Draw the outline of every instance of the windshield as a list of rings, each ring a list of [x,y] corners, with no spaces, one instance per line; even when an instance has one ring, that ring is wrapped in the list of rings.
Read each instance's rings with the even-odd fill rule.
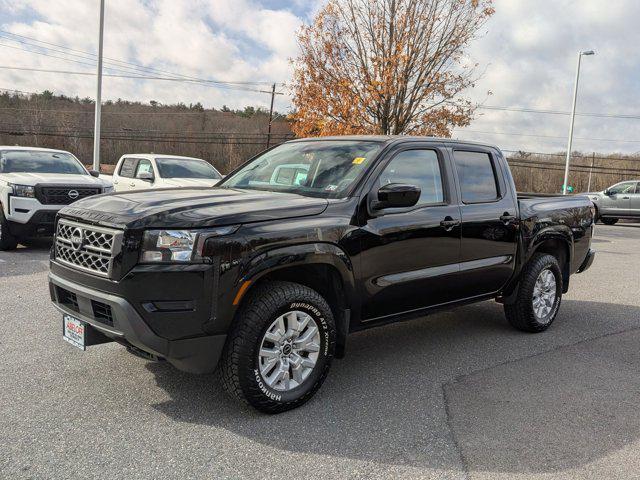
[[[329,198],[342,198],[366,169],[381,147],[381,143],[370,141],[352,141],[328,140],[320,141],[294,142],[281,145],[254,159],[224,181],[223,188],[241,188],[293,193],[310,196]]]
[[[218,179],[222,178],[218,171],[206,161],[198,159],[172,158],[156,158],[156,162],[159,172],[161,178],[182,178],[205,179]]]
[[[0,152],[0,173],[40,173],[63,174],[80,174],[87,175],[88,173],[76,158],[69,153],[59,152],[31,150],[8,150]]]

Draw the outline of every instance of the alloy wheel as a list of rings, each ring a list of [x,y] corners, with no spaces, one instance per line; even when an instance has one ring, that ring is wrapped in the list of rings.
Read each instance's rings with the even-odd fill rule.
[[[258,355],[260,374],[266,385],[275,390],[282,391],[289,391],[299,386],[310,376],[316,365],[319,356],[320,346],[320,332],[314,319],[306,313],[301,311],[289,311],[275,319],[264,334]]]
[[[555,305],[557,284],[554,273],[549,269],[543,269],[540,273],[534,285],[532,302],[534,312],[538,320],[542,322],[546,322]]]

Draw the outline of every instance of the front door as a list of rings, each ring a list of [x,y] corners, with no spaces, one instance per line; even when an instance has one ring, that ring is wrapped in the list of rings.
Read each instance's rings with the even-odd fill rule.
[[[508,175],[502,170],[508,168],[497,150],[466,146],[451,149],[460,192],[462,224],[459,285],[466,299],[495,292],[505,285],[511,277],[515,268],[515,259],[517,246],[518,218],[517,200],[514,196],[513,189],[507,182]]]
[[[139,159],[135,172],[134,178],[130,179],[131,185],[131,189],[133,190],[148,189],[152,187],[152,182],[148,180],[144,180],[139,178],[141,173],[150,173],[155,177],[152,165],[150,160],[146,159]]]
[[[446,173],[445,165],[448,160],[443,148],[422,148],[413,147],[394,153],[378,175],[369,196],[375,196],[381,186],[391,183],[401,183],[415,185],[421,188],[421,195],[417,205],[407,208],[389,208],[371,213],[361,231],[362,319],[366,321],[447,302],[456,299],[455,290],[445,279],[455,276],[460,250],[460,215],[455,193],[455,186]]]
[[[635,192],[636,182],[629,181],[617,184],[607,189],[608,194],[602,196],[601,202],[600,213],[603,215],[608,215],[613,216],[617,215],[624,216],[630,215],[631,203],[631,195]]]

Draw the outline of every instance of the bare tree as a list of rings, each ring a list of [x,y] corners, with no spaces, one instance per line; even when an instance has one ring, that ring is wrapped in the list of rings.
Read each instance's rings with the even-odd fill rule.
[[[473,104],[460,96],[462,91],[473,85],[476,65],[465,64],[464,50],[494,11],[491,0],[330,0],[310,25],[302,28],[298,38],[301,54],[294,62],[293,101],[296,111],[292,116],[294,130],[299,136],[354,133],[407,134],[434,134],[449,136],[452,127],[468,125],[474,110]]]

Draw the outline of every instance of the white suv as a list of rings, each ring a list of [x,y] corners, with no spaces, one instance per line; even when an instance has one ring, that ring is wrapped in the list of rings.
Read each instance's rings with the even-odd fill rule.
[[[112,182],[97,178],[98,173],[88,171],[74,155],[65,151],[39,148],[10,146],[0,146],[0,250],[10,250],[15,248],[21,239],[37,235],[52,235],[56,213],[63,207],[79,199],[98,194],[113,191]]]
[[[112,179],[116,191],[120,192],[132,190],[185,187],[210,187],[216,185],[223,177],[211,164],[202,159],[172,155],[144,154],[129,154],[121,157],[116,166]]]

